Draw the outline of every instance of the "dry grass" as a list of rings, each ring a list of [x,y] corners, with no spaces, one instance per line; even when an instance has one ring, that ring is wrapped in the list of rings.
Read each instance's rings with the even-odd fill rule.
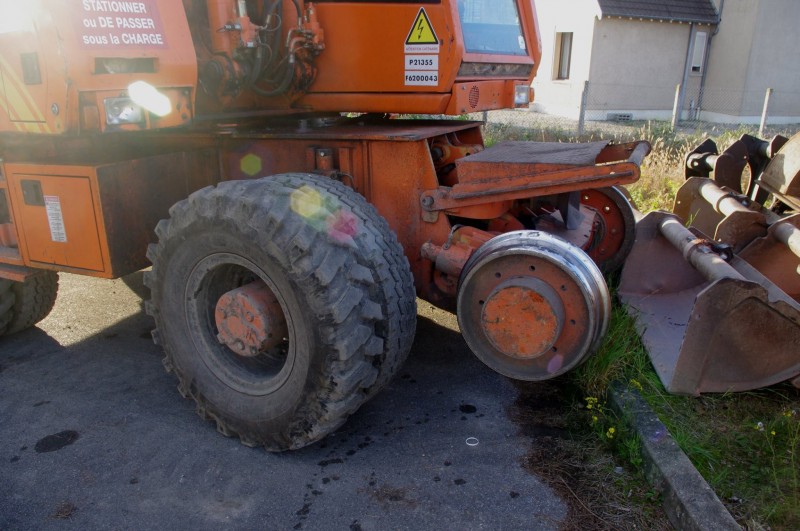
[[[642,176],[639,181],[628,187],[635,204],[640,211],[647,212],[654,210],[671,210],[675,195],[683,180],[680,169],[685,155],[691,148],[688,140],[679,140],[665,136],[651,136],[649,140],[653,148],[652,152],[645,160],[641,168]]]

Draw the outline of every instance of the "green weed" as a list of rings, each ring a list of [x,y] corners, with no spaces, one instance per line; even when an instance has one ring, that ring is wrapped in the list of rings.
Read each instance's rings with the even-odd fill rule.
[[[750,528],[800,529],[800,484],[798,480],[800,460],[800,391],[787,384],[756,392],[704,396],[700,398],[674,396],[666,392],[652,367],[636,332],[634,322],[621,308],[614,308],[607,337],[599,351],[572,374],[588,398],[575,406],[584,410],[596,438],[637,469],[641,467],[641,443],[620,419],[604,407],[604,392],[614,381],[622,382],[638,390],[668,428],[674,439],[738,520]],[[609,436],[608,432],[612,427],[616,430]]]

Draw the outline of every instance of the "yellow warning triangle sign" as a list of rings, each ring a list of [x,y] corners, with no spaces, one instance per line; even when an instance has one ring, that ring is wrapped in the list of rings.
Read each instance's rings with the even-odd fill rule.
[[[439,41],[428,16],[424,8],[421,8],[411,29],[406,40],[406,44],[410,45],[421,44],[439,44]]]

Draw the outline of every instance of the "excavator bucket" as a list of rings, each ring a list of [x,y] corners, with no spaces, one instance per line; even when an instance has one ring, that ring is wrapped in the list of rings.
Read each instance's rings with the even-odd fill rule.
[[[761,199],[766,197],[766,192],[754,193],[758,177],[762,174],[775,156],[789,140],[781,135],[776,135],[772,140],[768,141],[745,134],[721,153],[713,139],[707,139],[686,155],[683,171],[687,180],[693,177],[712,177],[721,186],[729,189],[738,194],[743,194],[749,197],[756,195]],[[743,173],[745,167],[749,167],[749,177]]]
[[[791,137],[772,157],[759,177],[755,182],[755,194],[770,194],[787,208],[796,210],[800,210],[800,132]]]
[[[748,144],[741,140],[735,142],[720,154],[715,142],[711,139],[707,139],[687,155],[684,167],[684,175],[687,180],[694,177],[709,177],[713,171],[714,179],[722,186],[730,188],[740,193],[742,192],[741,178],[748,161]]]
[[[740,251],[755,239],[766,236],[769,222],[777,220],[777,215],[770,216],[769,212],[762,209],[756,204],[749,201],[746,197],[733,193],[730,189],[722,188],[713,180],[700,177],[690,177],[677,192],[672,212],[684,220],[688,220],[691,226],[703,233],[712,236],[715,241],[724,243],[732,247],[735,253]]]
[[[706,392],[722,392],[751,390],[791,379],[800,388],[800,303],[730,248],[711,239],[696,229],[687,229],[682,220],[673,214],[653,211],[637,223],[636,240],[622,273],[619,296],[637,320],[637,325],[656,371],[668,391],[675,394],[696,395]],[[797,258],[800,245],[800,230],[796,219],[772,226],[763,238],[757,238],[752,245],[760,245],[782,255],[783,264],[794,264],[789,256]],[[753,247],[752,256],[763,256],[763,251]],[[799,275],[796,266],[784,276]],[[795,278],[785,286],[798,286]]]
[[[677,193],[672,213],[653,212],[637,223],[635,242],[622,274],[619,296],[634,316],[656,371],[669,392],[694,396],[704,392],[746,391],[791,379],[800,388],[800,214],[786,215],[800,208],[800,133],[789,139],[778,135],[769,142],[745,135],[720,154],[714,141],[708,139],[687,155],[684,167],[685,183]],[[773,199],[769,209],[762,206],[771,194]],[[750,179],[745,179],[744,168],[750,166]]]
[[[745,134],[720,154],[712,139],[704,141],[686,156],[683,171],[687,181],[678,193],[673,212],[704,232],[730,244],[735,243],[724,238],[731,236],[730,229],[724,229],[722,235],[716,236],[716,226],[726,217],[749,218],[747,234],[738,234],[736,243],[740,246],[749,238],[764,236],[751,224],[755,217],[751,212],[759,212],[765,216],[764,222],[771,224],[778,220],[778,215],[792,209],[800,211],[800,132],[789,139],[778,134],[769,142]],[[743,220],[739,219],[732,224],[741,229]],[[769,211],[762,207],[773,197]],[[723,192],[712,192],[713,185],[717,185]],[[743,172],[749,166],[749,175]]]
[[[739,256],[766,277],[781,290],[800,303],[800,214],[796,214],[783,219],[772,225],[764,237],[756,239],[743,250]],[[800,344],[796,347],[800,351]]]

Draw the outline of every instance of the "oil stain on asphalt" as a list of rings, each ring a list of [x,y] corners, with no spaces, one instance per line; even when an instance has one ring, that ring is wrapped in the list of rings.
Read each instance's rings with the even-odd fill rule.
[[[34,449],[38,453],[54,452],[72,444],[79,438],[79,433],[72,430],[66,430],[55,434],[46,436],[37,442]]]

